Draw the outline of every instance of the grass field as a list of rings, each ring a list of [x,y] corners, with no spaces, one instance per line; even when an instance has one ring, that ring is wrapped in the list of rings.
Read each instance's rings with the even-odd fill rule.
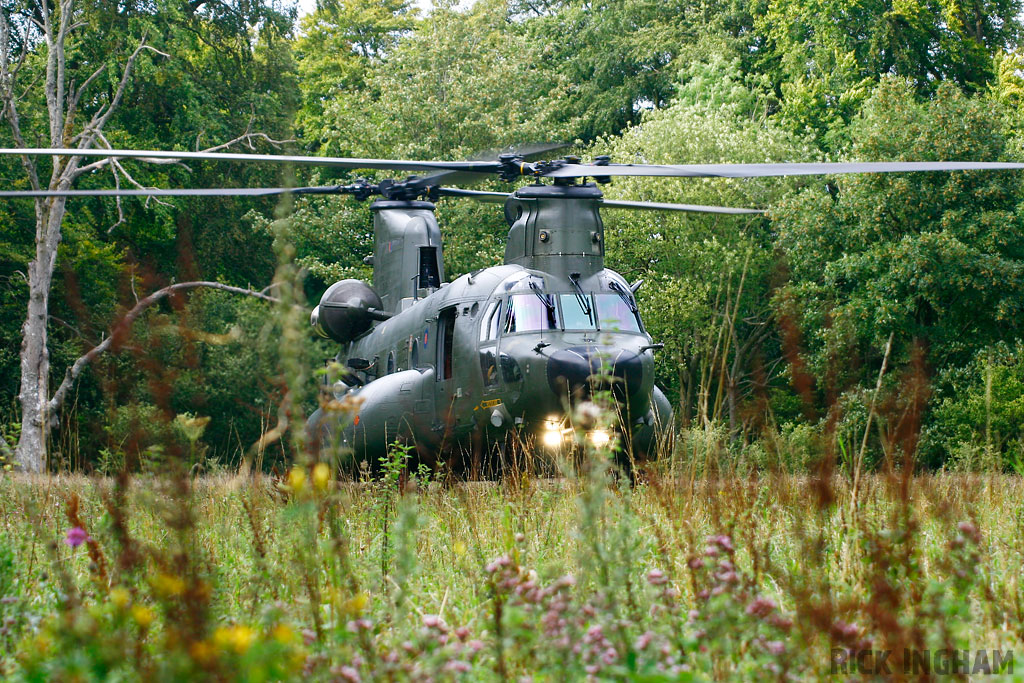
[[[0,478],[0,678],[18,680],[519,680],[617,679],[638,681],[822,677],[848,652],[891,651],[884,662],[861,658],[860,671],[949,673],[1024,666],[1004,659],[1023,637],[1024,482],[1011,476],[873,476],[862,481],[856,494],[846,479],[775,475],[687,479],[653,475],[632,488],[596,467],[566,479],[443,485],[394,477],[363,484],[333,482],[326,467],[293,470],[283,481],[237,476],[119,480],[61,476]]]

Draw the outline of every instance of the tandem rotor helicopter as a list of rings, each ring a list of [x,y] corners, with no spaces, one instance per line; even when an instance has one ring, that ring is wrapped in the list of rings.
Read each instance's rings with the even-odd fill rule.
[[[310,320],[317,333],[340,344],[334,367],[341,367],[326,387],[327,399],[306,426],[320,447],[342,448],[355,456],[353,462],[377,463],[396,439],[414,446],[422,462],[479,474],[494,444],[534,442],[551,451],[572,449],[580,432],[594,446],[616,443],[632,458],[642,459],[671,432],[672,406],[654,382],[654,354],[661,346],[646,331],[634,296],[642,281],[632,283],[606,266],[602,209],[656,210],[758,215],[761,209],[605,200],[599,186],[616,176],[728,178],[865,173],[1024,169],[1021,163],[975,162],[882,162],[653,165],[612,163],[604,156],[585,164],[577,157],[532,162],[517,153],[501,154],[496,160],[455,162],[342,158],[213,152],[38,148],[0,150],[5,155],[42,155],[304,165],[430,174],[398,180],[296,188],[216,188],[2,191],[0,197],[153,196],[253,196],[321,194],[350,195],[362,200],[373,198],[374,253],[365,260],[373,266],[373,284],[351,279],[336,282],[325,291]],[[446,281],[441,233],[433,209],[441,197],[464,198],[502,204],[509,227],[504,262]],[[617,416],[610,429],[574,421],[578,407],[598,390],[611,399]],[[489,176],[512,182],[527,178],[534,181],[506,194],[453,187]]]

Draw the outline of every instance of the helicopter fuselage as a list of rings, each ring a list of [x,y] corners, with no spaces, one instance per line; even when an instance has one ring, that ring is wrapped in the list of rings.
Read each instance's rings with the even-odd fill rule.
[[[649,452],[672,414],[666,398],[654,385],[654,345],[641,320],[632,289],[621,275],[603,267],[603,229],[597,209],[600,194],[593,186],[533,187],[519,193],[505,206],[510,228],[505,264],[475,271],[443,284],[443,261],[431,205],[421,202],[379,202],[375,206],[374,290],[353,280],[340,282],[325,294],[320,310],[369,311],[358,336],[348,339],[349,317],[332,336],[345,344],[335,360],[340,378],[329,383],[327,400],[309,422],[318,443],[355,456],[353,462],[375,465],[395,441],[414,445],[422,461],[431,465],[460,463],[474,470],[486,459],[489,445],[533,442],[546,451],[572,448],[581,435],[599,445],[614,438],[637,456]],[[586,401],[613,413],[586,425],[573,419],[574,409]]]

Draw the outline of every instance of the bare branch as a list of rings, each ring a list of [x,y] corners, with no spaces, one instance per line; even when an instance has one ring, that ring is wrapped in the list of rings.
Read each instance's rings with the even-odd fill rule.
[[[106,68],[106,63],[95,70],[83,83],[80,87],[75,90],[68,105],[67,114],[69,118],[72,118],[84,93],[91,83],[103,73]]]
[[[204,288],[210,288],[237,294],[254,297],[272,303],[280,303],[279,299],[253,290],[241,288],[210,281],[195,281],[173,284],[156,291],[141,300],[121,318],[113,328],[110,335],[79,358],[69,367],[63,380],[48,405],[49,415],[54,419],[75,381],[86,367],[98,357],[111,348],[115,342],[123,340],[130,332],[133,324],[148,308],[176,292]]]
[[[147,44],[146,40],[147,36],[144,35],[139,45],[128,58],[123,69],[121,79],[113,96],[108,103],[99,109],[94,115],[91,121],[85,127],[78,146],[84,148],[90,148],[96,136],[89,134],[101,132],[120,103],[128,84],[136,62],[139,56],[145,51],[150,51],[170,59],[169,55]]]

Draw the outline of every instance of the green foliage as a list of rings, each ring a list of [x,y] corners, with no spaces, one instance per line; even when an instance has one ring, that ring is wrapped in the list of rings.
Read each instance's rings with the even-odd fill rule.
[[[838,197],[812,188],[779,204],[772,214],[792,277],[784,295],[793,297],[812,369],[820,378],[833,369],[835,388],[872,379],[878,365],[834,367],[832,358],[879,358],[889,332],[895,333],[894,358],[907,360],[914,344],[925,344],[930,366],[941,368],[966,364],[974,350],[1020,334],[1018,327],[1024,292],[1024,223],[1018,204],[1020,181],[1013,173],[924,173],[889,176],[853,176],[836,181]],[[988,99],[964,96],[950,87],[941,88],[934,100],[918,103],[904,81],[884,81],[854,125],[856,159],[948,159],[999,160],[1006,154],[1007,140]]]
[[[924,434],[923,452],[932,464],[947,461],[951,465],[969,470],[986,469],[1013,470],[1019,472],[1024,459],[1024,346],[1019,341],[1012,345],[1002,343],[979,352],[969,364],[961,368],[950,368],[940,375],[936,383],[939,392],[934,401],[934,416]]]

